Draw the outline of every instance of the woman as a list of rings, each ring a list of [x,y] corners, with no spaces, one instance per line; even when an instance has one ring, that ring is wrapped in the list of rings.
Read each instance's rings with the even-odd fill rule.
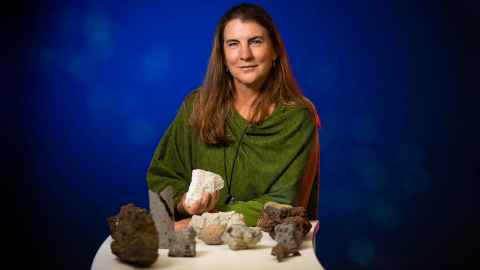
[[[315,214],[316,195],[319,159],[318,133],[317,129],[319,121],[313,105],[302,95],[293,77],[283,42],[271,18],[263,8],[252,4],[241,4],[230,9],[221,19],[217,27],[207,72],[202,86],[185,99],[174,121],[169,127],[157,147],[147,173],[148,189],[158,192],[169,186],[173,188],[177,214],[184,218],[210,211],[235,211],[244,215],[246,224],[254,227],[265,203],[271,201],[308,207],[312,219]],[[191,180],[191,174],[193,169],[202,169],[221,175],[225,182],[225,187],[217,193],[204,193],[200,201],[190,206],[185,205],[185,195]]]

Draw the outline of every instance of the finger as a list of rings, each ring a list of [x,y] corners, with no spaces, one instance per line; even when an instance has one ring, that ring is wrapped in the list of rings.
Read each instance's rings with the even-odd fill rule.
[[[215,191],[213,194],[213,199],[215,202],[216,203],[218,201],[220,193],[218,192],[220,191]]]
[[[192,214],[198,214],[202,212],[202,209],[203,207],[200,202],[195,202],[197,203],[192,204]]]
[[[212,200],[210,200],[209,204],[206,211],[212,211],[210,210],[214,209],[216,202],[212,197]]]
[[[174,230],[177,231],[183,230],[184,229],[190,226],[190,220],[192,219],[188,218],[186,219],[185,219],[175,222],[174,226]]]
[[[190,208],[187,204],[186,201],[186,194],[185,192],[182,196],[180,201],[177,207],[177,210],[178,208],[180,212],[184,212],[188,214],[192,214],[190,212]]]
[[[209,205],[208,210],[209,211],[215,208],[215,206],[219,198],[219,193],[218,191],[214,191],[216,192],[212,193],[212,197]]]
[[[190,215],[194,215],[200,213],[202,209],[201,202],[199,201],[197,201],[188,206],[185,201],[185,204],[184,202],[185,209]]]
[[[203,193],[202,196],[201,203],[202,207],[202,211],[204,211],[208,208],[210,200],[211,200],[211,194],[207,192]]]

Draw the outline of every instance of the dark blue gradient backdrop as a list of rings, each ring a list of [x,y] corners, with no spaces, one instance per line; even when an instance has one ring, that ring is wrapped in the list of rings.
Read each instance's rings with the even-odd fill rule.
[[[343,0],[334,1],[259,1],[272,15],[286,44],[295,75],[305,95],[315,103],[323,123],[321,131],[320,231],[317,237],[317,254],[326,269],[399,269],[457,267],[464,265],[473,255],[467,242],[474,225],[466,220],[474,214],[472,180],[478,173],[473,161],[467,159],[473,149],[474,133],[465,130],[471,124],[473,103],[465,93],[470,86],[461,82],[469,71],[463,67],[466,57],[469,18],[478,18],[479,9],[470,1],[453,4],[412,0],[364,1]],[[24,245],[23,250],[34,257],[34,264],[49,269],[88,269],[97,249],[109,233],[106,218],[117,213],[121,205],[131,203],[148,208],[145,174],[155,147],[186,95],[201,83],[206,69],[215,27],[220,17],[235,1],[44,1],[40,3],[22,5],[3,27],[13,36],[7,43],[2,71],[5,78],[2,92],[8,95],[2,101],[6,148],[12,151],[7,166],[14,170],[3,182],[15,182],[15,213],[22,222],[14,224]]]

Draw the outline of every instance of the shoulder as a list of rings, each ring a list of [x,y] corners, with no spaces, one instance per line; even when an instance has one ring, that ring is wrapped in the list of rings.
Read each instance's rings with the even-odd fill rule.
[[[313,103],[307,98],[303,96],[294,101],[286,103],[282,103],[279,108],[286,119],[287,117],[289,121],[302,122],[308,122],[313,125],[319,128],[319,119],[318,114]]]
[[[184,98],[181,107],[181,111],[183,111],[186,115],[190,115],[191,113],[194,109],[196,98],[197,100],[198,92],[199,88],[197,88],[188,93]]]
[[[187,106],[192,106],[194,103],[198,95],[199,88],[198,88],[189,92],[184,98],[183,104]]]

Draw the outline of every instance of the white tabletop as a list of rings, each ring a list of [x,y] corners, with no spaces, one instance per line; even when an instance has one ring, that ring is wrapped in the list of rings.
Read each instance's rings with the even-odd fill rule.
[[[215,269],[240,270],[273,269],[277,270],[286,269],[309,270],[311,269],[322,270],[324,269],[316,258],[312,243],[312,232],[316,223],[314,220],[312,229],[309,233],[299,249],[301,256],[295,256],[286,258],[280,262],[277,261],[276,257],[271,255],[271,248],[277,244],[269,235],[263,232],[263,236],[261,240],[254,249],[239,250],[235,251],[230,249],[227,245],[206,245],[202,240],[196,239],[196,257],[168,257],[168,249],[159,249],[159,256],[157,260],[149,269],[167,269],[178,270]],[[111,253],[110,244],[113,239],[109,236],[102,244],[97,252],[92,264],[91,270],[101,270],[146,269],[144,268],[139,268],[123,263],[117,259],[115,255]]]

